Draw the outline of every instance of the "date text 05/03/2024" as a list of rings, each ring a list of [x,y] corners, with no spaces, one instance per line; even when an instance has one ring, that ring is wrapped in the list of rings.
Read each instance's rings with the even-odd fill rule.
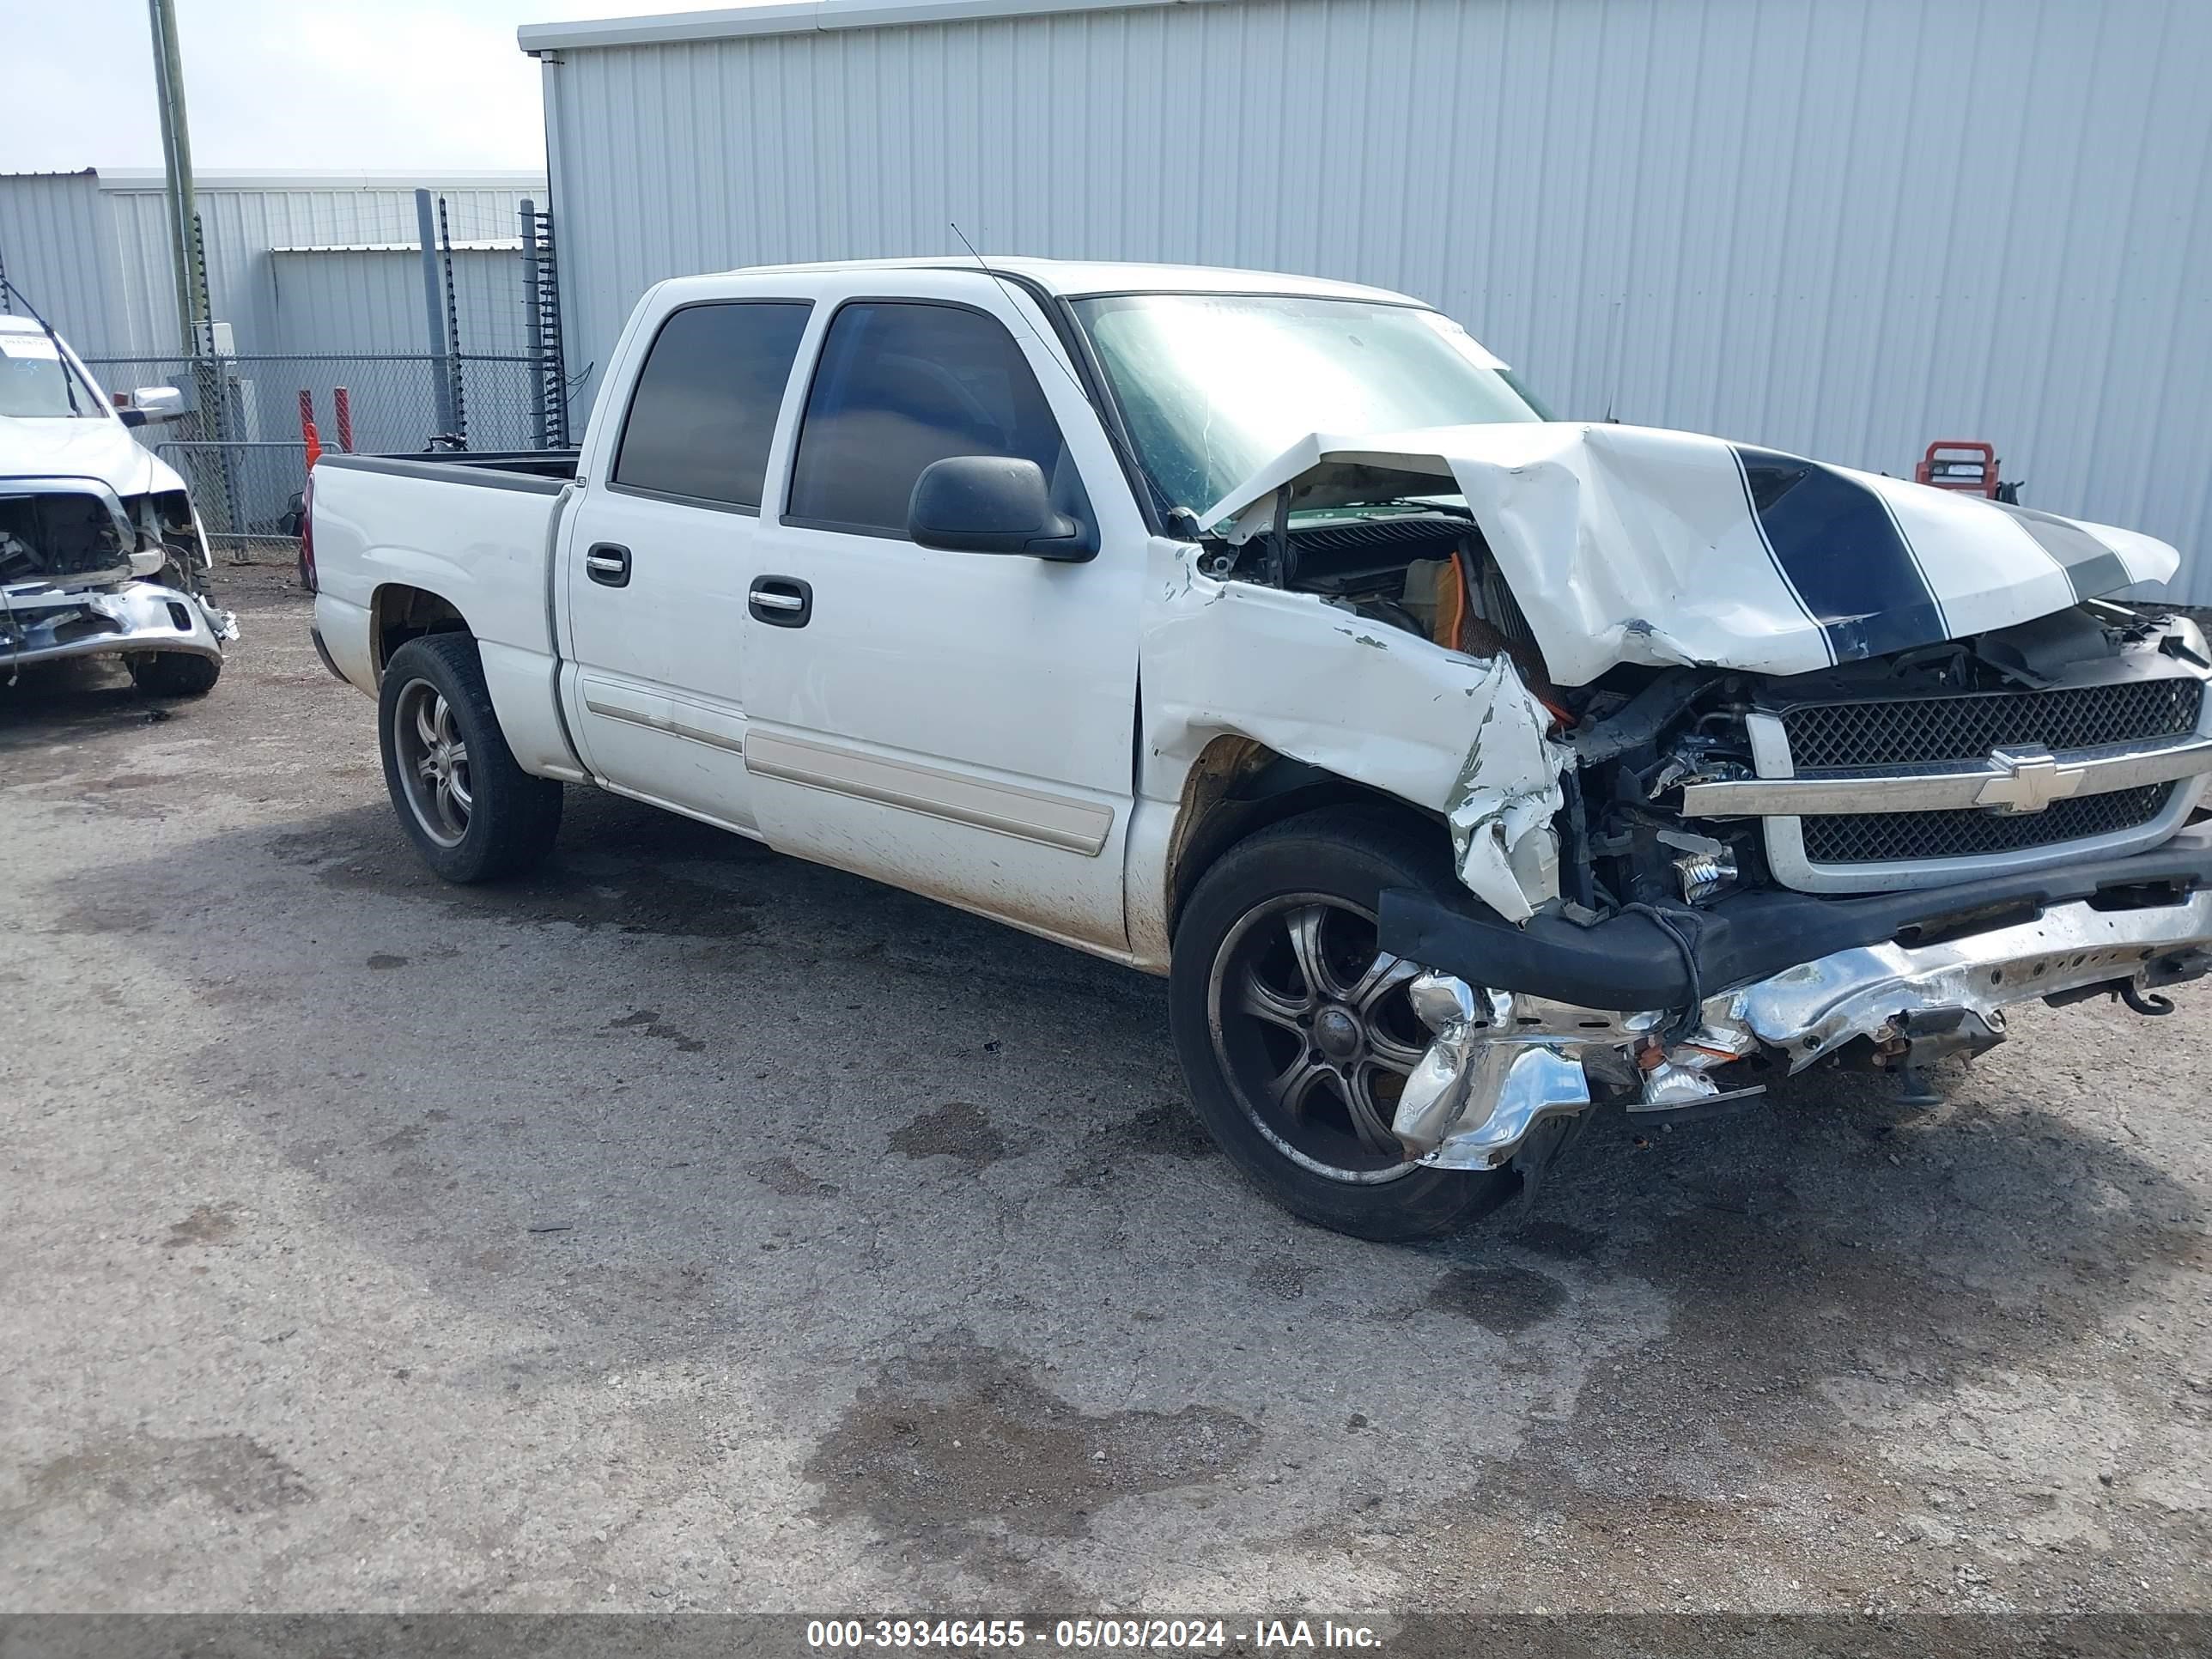
[[[1258,1651],[1340,1650],[1376,1651],[1382,1647],[1382,1637],[1370,1626],[1328,1620],[1084,1618],[1033,1624],[1024,1620],[854,1619],[809,1620],[805,1635],[808,1648],[821,1650],[959,1650],[1042,1648],[1079,1651],[1218,1650],[1228,1647]]]

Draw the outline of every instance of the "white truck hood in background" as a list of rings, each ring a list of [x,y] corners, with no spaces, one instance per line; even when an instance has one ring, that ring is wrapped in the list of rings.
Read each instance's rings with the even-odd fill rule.
[[[0,478],[69,477],[96,479],[119,497],[185,489],[179,475],[137,441],[131,430],[112,418],[39,419],[0,416]]]
[[[2151,538],[1694,434],[1620,425],[1548,422],[1455,427],[1370,435],[1314,434],[1294,445],[1231,492],[1200,520],[1239,543],[1271,528],[1277,493],[1291,485],[1292,510],[1376,500],[1376,472],[1425,474],[1433,493],[1463,495],[1559,684],[1584,684],[1619,663],[1710,665],[1788,675],[2001,628],[2175,572],[2177,550]]]

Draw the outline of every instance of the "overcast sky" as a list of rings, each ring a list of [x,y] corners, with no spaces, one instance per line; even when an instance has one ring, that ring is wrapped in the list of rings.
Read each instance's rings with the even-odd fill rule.
[[[544,157],[538,66],[514,45],[520,22],[705,9],[680,0],[176,0],[196,169],[542,168]],[[0,0],[0,173],[161,165],[147,0]]]

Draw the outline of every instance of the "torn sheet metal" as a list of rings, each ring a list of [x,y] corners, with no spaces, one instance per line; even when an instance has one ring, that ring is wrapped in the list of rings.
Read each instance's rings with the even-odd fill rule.
[[[1592,1101],[1584,1069],[1561,1043],[1520,1036],[1514,996],[1471,987],[1450,975],[1426,972],[1413,981],[1408,990],[1415,1012],[1437,1035],[1401,1092],[1392,1130],[1412,1155],[1437,1168],[1489,1169],[1504,1162],[1540,1119],[1579,1111]]]
[[[197,593],[149,582],[132,581],[112,589],[59,587],[43,582],[0,586],[0,672],[32,663],[106,653],[152,650],[222,659],[224,645],[238,639],[235,614],[215,607]]]
[[[1616,664],[1711,665],[1787,675],[2010,626],[2140,582],[2166,580],[2179,566],[2176,550],[2146,536],[1686,433],[1626,426],[1556,422],[1459,427],[1365,436],[1313,434],[1285,451],[1202,515],[1237,543],[1268,528],[1278,489],[1293,484],[1292,510],[1371,499],[1376,469],[1429,475],[1437,493],[1464,497],[1560,684],[1585,684]]]
[[[1559,777],[1569,757],[1545,735],[1551,718],[1505,658],[1474,659],[1306,594],[1206,576],[1195,568],[1195,550],[1164,540],[1155,544],[1142,684],[1146,737],[1145,793],[1173,801],[1208,742],[1235,735],[1449,817],[1464,883],[1480,899],[1517,922],[1558,894],[1558,848],[1550,819],[1560,805]]]
[[[1510,922],[1525,922],[1539,906],[1559,896],[1559,844],[1553,821],[1565,803],[1559,778],[1571,761],[1570,751],[1547,736],[1553,717],[1523,684],[1510,659],[1501,654],[1486,664],[1486,690],[1479,697],[1483,710],[1447,810],[1462,883]]]

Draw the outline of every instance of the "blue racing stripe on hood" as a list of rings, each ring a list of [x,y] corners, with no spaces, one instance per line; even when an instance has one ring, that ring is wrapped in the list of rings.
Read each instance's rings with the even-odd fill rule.
[[[1734,445],[1747,498],[1774,564],[1809,617],[1822,628],[1833,661],[1844,663],[1942,641],[1949,636],[1940,605],[1893,516],[1876,493],[1838,471],[1806,459],[1756,447]]]

